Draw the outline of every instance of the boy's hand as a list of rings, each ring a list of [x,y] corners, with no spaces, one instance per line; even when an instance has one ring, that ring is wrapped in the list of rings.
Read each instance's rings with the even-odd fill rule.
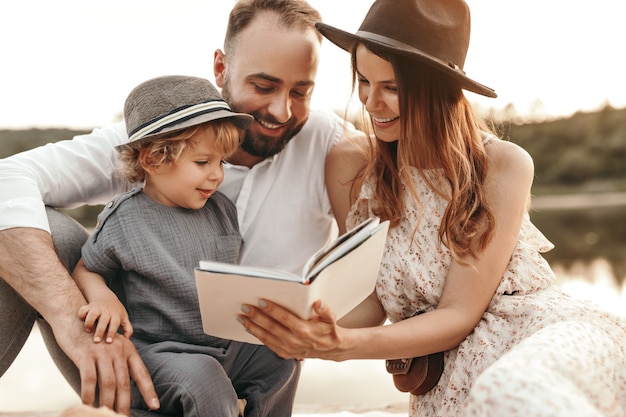
[[[99,343],[104,339],[107,343],[111,344],[121,325],[124,337],[129,338],[133,335],[133,329],[126,310],[116,297],[109,297],[101,300],[95,300],[88,304],[80,308],[78,314],[80,319],[84,321],[85,330],[90,333],[94,333],[94,342]]]

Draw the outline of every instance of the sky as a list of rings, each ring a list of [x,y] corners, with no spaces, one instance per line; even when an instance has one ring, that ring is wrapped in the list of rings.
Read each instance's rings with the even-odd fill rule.
[[[212,62],[214,49],[221,48],[228,14],[233,4],[233,0],[0,0],[0,128],[53,127],[89,128],[108,124],[119,119],[126,96],[134,86],[152,77],[169,74],[199,75],[213,81]],[[489,99],[467,92],[470,100],[480,108],[503,109],[512,104],[520,115],[563,117],[578,111],[593,111],[607,104],[620,108],[626,107],[626,83],[623,79],[626,67],[624,9],[621,0],[467,0],[472,14],[472,35],[464,69],[468,76],[496,90],[499,98]],[[325,40],[312,106],[344,110],[350,91],[349,57],[346,53]],[[309,0],[321,13],[325,22],[349,31],[356,31],[372,2],[368,0]]]

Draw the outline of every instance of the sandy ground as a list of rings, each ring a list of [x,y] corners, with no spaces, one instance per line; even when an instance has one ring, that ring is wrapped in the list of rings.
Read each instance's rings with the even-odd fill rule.
[[[395,390],[390,377],[386,372],[382,361],[352,361],[338,363],[307,359],[304,365],[296,399],[294,417],[389,417],[406,416],[408,396]],[[79,398],[70,388],[54,365],[47,352],[37,328],[35,328],[25,347],[9,370],[0,380],[0,417],[54,417],[57,411],[79,403]],[[609,265],[601,262],[593,266],[595,282],[591,283],[587,279],[571,276],[561,283],[565,290],[575,296],[590,299],[601,304],[614,313],[626,315],[626,286],[618,287],[612,277],[608,276]]]
[[[304,363],[296,400],[294,416],[301,417],[312,417],[318,415],[344,417],[355,415],[373,417],[381,417],[406,415],[408,399],[407,395],[396,391],[382,361],[352,361],[341,363],[328,362],[308,359]],[[11,367],[0,380],[0,417],[4,417],[8,411],[11,417],[53,417],[56,411],[80,403],[79,398],[65,381],[50,358],[37,328],[35,328],[25,347]]]

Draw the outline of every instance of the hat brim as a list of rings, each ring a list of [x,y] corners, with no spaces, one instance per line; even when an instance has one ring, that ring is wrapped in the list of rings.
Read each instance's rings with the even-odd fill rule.
[[[217,110],[206,113],[199,114],[191,118],[177,122],[162,129],[155,134],[160,134],[193,126],[212,121],[224,119],[230,119],[239,129],[247,129],[254,119],[251,115],[243,113],[237,113],[226,110]]]
[[[454,68],[447,63],[408,45],[368,32],[357,32],[357,34],[353,34],[323,23],[316,23],[316,27],[319,32],[330,41],[339,47],[351,53],[356,44],[361,43],[375,45],[393,51],[416,58],[425,63],[457,80],[462,88],[484,96],[495,98],[497,95],[494,90],[484,85],[473,80],[465,75],[463,71],[458,68]]]
[[[131,142],[148,139],[167,133],[195,126],[200,124],[217,120],[229,119],[239,128],[244,130],[248,128],[254,119],[254,117],[245,113],[238,113],[223,109],[201,113],[197,113],[193,116],[185,119],[180,119],[173,123],[166,125],[151,133],[134,138],[132,138]]]

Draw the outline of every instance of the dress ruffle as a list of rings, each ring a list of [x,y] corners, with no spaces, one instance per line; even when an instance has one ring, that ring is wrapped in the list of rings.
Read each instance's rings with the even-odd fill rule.
[[[591,379],[604,375],[611,380],[612,406],[602,405],[606,398],[606,381],[584,381],[585,385],[596,384],[604,389],[580,387],[581,379],[572,378],[572,386],[563,386],[561,394],[575,397],[584,394],[586,403],[610,415],[623,416],[626,411],[626,326],[623,319],[610,315],[591,304],[567,296],[555,284],[555,275],[541,254],[553,248],[553,244],[534,226],[528,213],[524,219],[513,254],[490,305],[473,332],[456,348],[445,353],[445,369],[438,385],[424,396],[411,396],[410,407],[411,416],[444,416],[487,415],[483,406],[477,407],[477,400],[472,389],[479,375],[491,376],[490,368],[499,369],[506,360],[507,385],[497,387],[497,395],[523,396],[526,389],[530,395],[518,409],[513,406],[503,414],[489,415],[526,416],[524,408],[536,404],[546,409],[543,403],[558,403],[542,396],[541,390],[527,389],[524,381],[528,358],[543,355],[551,360],[558,360],[558,355],[551,355],[552,350],[567,349],[573,345],[598,366],[606,366],[605,372],[592,372]],[[390,229],[376,287],[377,295],[391,322],[402,320],[421,310],[436,308],[441,297],[452,258],[448,249],[439,241],[438,230],[447,202],[428,187],[415,169],[412,174],[418,193],[420,203],[416,202],[405,186],[405,212],[400,224]],[[374,209],[374,182],[365,181],[347,219],[349,228],[372,216]],[[539,360],[537,375],[552,375],[562,364],[550,363],[547,358],[545,364]],[[598,351],[591,335],[594,331],[605,335],[604,346],[614,346],[610,353]],[[571,327],[593,330],[588,333],[573,333],[563,340],[562,334],[571,322],[577,323]],[[551,415],[560,416],[571,415],[571,409],[566,408]],[[587,372],[582,365],[574,374]],[[487,389],[491,395],[495,387]],[[621,372],[614,371],[617,365]]]

